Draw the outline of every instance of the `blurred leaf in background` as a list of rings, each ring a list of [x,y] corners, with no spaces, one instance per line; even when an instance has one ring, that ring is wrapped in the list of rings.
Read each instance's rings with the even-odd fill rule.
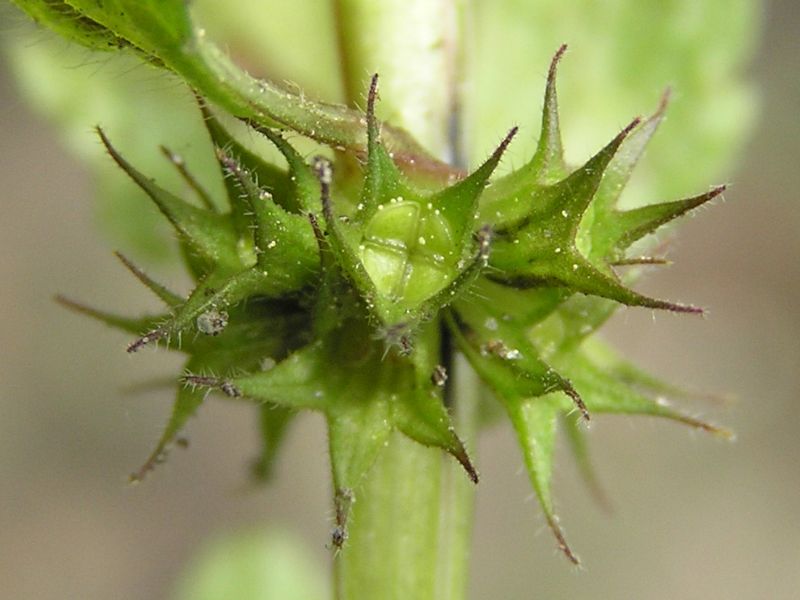
[[[296,537],[286,532],[274,529],[260,530],[225,535],[209,543],[198,554],[179,579],[173,600],[321,600],[330,596],[326,586],[326,570],[315,563]]]
[[[57,123],[70,150],[87,163],[94,174],[97,188],[97,209],[103,226],[117,243],[137,256],[152,259],[163,258],[173,249],[167,228],[141,193],[111,162],[91,129],[98,124],[116,138],[127,155],[166,187],[179,190],[183,184],[176,170],[159,152],[158,147],[163,144],[181,155],[209,189],[219,198],[222,193],[221,181],[207,175],[215,173],[213,157],[191,94],[178,79],[143,64],[139,58],[127,53],[92,52],[42,31],[13,37],[6,44],[10,61],[23,92],[34,106]]]

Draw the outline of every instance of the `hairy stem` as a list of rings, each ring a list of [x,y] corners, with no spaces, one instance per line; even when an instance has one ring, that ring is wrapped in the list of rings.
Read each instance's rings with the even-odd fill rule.
[[[458,75],[462,2],[458,0],[383,0],[379,2],[359,0],[335,0],[342,72],[348,101],[352,105],[361,104],[372,74],[377,72],[381,78],[381,110],[385,119],[406,129],[435,156],[443,159],[449,154],[448,123],[456,103]]]
[[[438,450],[424,447],[398,434],[392,437],[358,493],[350,518],[349,539],[335,559],[335,583],[337,600],[412,598],[416,600],[462,600],[465,596],[474,499],[474,485],[455,461]],[[459,432],[471,442],[474,438],[476,415],[476,387],[473,374],[465,362],[458,360],[454,372],[455,422]]]

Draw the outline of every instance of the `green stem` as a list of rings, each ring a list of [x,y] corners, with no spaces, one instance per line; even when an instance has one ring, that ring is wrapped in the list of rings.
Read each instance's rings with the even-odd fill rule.
[[[335,559],[334,571],[337,600],[380,600],[387,598],[426,600],[461,600],[465,598],[468,568],[468,556],[474,501],[474,486],[457,463],[438,449],[426,448],[396,432],[360,488],[349,519],[348,541]],[[459,361],[454,370],[454,391],[458,400],[455,411],[456,426],[460,434],[470,441],[474,439],[476,416],[476,381],[466,362]]]
[[[460,70],[460,40],[462,0],[335,0],[343,80],[349,105],[362,105],[371,75],[378,72],[380,79],[381,100],[379,110],[386,120],[407,130],[435,156],[443,159],[449,152],[448,122],[456,103]]]

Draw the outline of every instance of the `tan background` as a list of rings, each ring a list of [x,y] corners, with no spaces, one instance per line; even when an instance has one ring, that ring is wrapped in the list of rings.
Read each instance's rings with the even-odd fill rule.
[[[686,222],[672,253],[677,265],[644,282],[648,292],[691,300],[712,309],[706,320],[623,309],[607,333],[630,356],[667,378],[705,389],[731,391],[740,399],[727,409],[703,405],[697,409],[735,428],[739,440],[731,446],[675,426],[643,419],[611,418],[598,420],[590,436],[597,466],[616,509],[610,518],[594,507],[565,455],[555,484],[563,524],[587,567],[576,573],[553,549],[507,426],[499,426],[484,434],[479,452],[483,478],[479,490],[472,587],[474,599],[582,598],[741,599],[800,597],[800,314],[800,167],[800,47],[800,13],[795,0],[769,3],[762,49],[752,72],[763,86],[763,120],[746,152],[725,203]],[[149,298],[120,268],[92,220],[89,185],[80,167],[54,141],[53,132],[14,95],[4,67],[0,77],[0,173],[2,196],[0,223],[0,598],[154,599],[167,597],[177,573],[201,543],[224,530],[265,524],[298,530],[322,566],[329,523],[327,461],[321,419],[308,416],[291,431],[276,486],[257,492],[245,488],[245,462],[257,447],[250,410],[214,401],[190,424],[191,450],[179,452],[143,486],[127,487],[126,475],[147,454],[168,410],[168,397],[158,393],[124,394],[123,389],[147,375],[164,373],[165,354],[144,353],[133,360],[123,352],[125,337],[61,311],[50,299],[56,291],[92,300],[92,304],[140,310]]]

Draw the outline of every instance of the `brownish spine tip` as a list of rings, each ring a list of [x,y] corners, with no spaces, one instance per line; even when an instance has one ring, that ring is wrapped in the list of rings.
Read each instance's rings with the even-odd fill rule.
[[[635,305],[646,307],[659,310],[663,310],[675,313],[688,314],[705,315],[706,310],[701,307],[652,299],[644,297],[644,301],[636,303]]]
[[[378,83],[378,74],[374,73],[371,78],[367,101],[367,115],[368,119],[373,120],[375,119],[375,105],[377,97]]]
[[[590,422],[590,414],[586,405],[578,393],[571,384],[566,384],[564,391],[573,401],[575,405],[578,409],[586,422]]]
[[[720,195],[727,190],[728,184],[722,184],[712,188],[708,194],[709,199],[715,198]]]
[[[185,385],[195,387],[215,388],[220,390],[230,397],[237,398],[242,396],[241,392],[231,381],[217,377],[200,375],[186,374],[179,380]]]
[[[556,73],[559,62],[566,52],[569,46],[565,43],[558,48],[551,61],[548,74],[548,80],[552,82],[555,78]]]
[[[555,516],[548,516],[547,519],[548,524],[558,544],[559,548],[568,559],[576,566],[580,566],[580,561],[576,554],[571,549],[567,543],[563,532],[558,524]]]
[[[519,126],[513,126],[509,131],[495,152],[498,157],[503,154],[519,130]]]
[[[149,335],[144,335],[127,345],[126,350],[127,353],[134,353],[149,343],[150,339]]]
[[[459,440],[458,443],[458,449],[455,455],[455,457],[465,470],[470,480],[477,485],[479,482],[479,474],[473,464],[463,443]]]
[[[73,310],[77,312],[82,312],[83,306],[76,302],[60,294],[56,294],[53,298],[55,302],[68,309]]]
[[[638,257],[631,257],[613,261],[609,264],[612,266],[616,266],[620,267],[624,266],[647,265],[668,265],[672,264],[670,260],[664,257],[654,256],[642,256]]]
[[[511,142],[519,130],[518,126],[514,126],[507,134],[498,146],[492,153],[490,157],[479,167],[476,173],[483,171],[484,185],[488,184],[488,178],[494,170]]]
[[[665,307],[670,311],[680,313],[700,315],[702,316],[706,314],[706,310],[704,308],[692,305],[686,305],[674,303],[675,304],[669,304]]]
[[[626,138],[642,121],[641,117],[637,116],[618,134],[617,139],[620,142]]]
[[[111,144],[109,139],[103,129],[97,124],[94,129],[106,149],[112,156],[116,156],[116,151]]]
[[[662,117],[665,113],[669,105],[671,99],[672,93],[672,88],[668,86],[664,90],[661,95],[657,109],[652,118],[658,118]]]
[[[180,378],[180,382],[186,385],[191,386],[212,387],[216,387],[220,385],[220,379],[216,377],[197,375],[188,373]]]
[[[710,434],[727,441],[735,441],[736,436],[734,432],[729,429],[712,424],[693,417],[681,414],[677,416],[677,420],[685,424]]]
[[[322,249],[325,245],[324,234],[320,226],[316,215],[312,212],[308,212],[307,217],[310,223],[318,245]]]
[[[181,167],[185,167],[185,162],[181,156],[173,152],[167,147],[164,145],[160,145],[159,148],[161,152],[167,159],[176,166]]]

